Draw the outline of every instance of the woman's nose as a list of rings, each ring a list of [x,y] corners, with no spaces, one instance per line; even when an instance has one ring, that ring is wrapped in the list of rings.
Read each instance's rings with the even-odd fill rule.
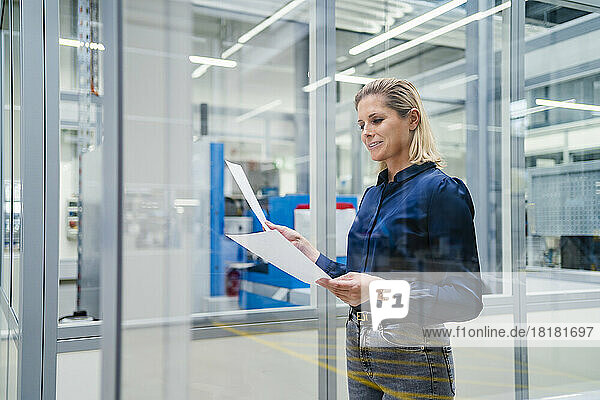
[[[365,126],[365,128],[363,130],[363,134],[368,137],[372,136],[374,133],[372,129]]]

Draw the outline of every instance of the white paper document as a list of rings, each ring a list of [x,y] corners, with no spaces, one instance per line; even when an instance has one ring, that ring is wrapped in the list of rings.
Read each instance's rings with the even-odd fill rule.
[[[260,257],[287,273],[308,284],[313,284],[317,279],[322,278],[332,279],[328,275],[315,264],[310,261],[307,257],[276,230],[248,234],[234,235],[226,235],[228,237]]]
[[[266,231],[257,233],[234,235],[225,235],[250,251],[287,273],[308,284],[312,284],[319,278],[331,278],[325,272],[312,262],[277,230],[271,230],[266,224],[266,218],[263,212],[244,172],[240,165],[226,161],[227,165],[248,203]]]
[[[242,192],[242,193],[249,204],[252,210],[265,230],[268,231],[271,229],[265,224],[266,218],[252,189],[245,173],[240,165],[225,160],[226,163],[235,180]]]

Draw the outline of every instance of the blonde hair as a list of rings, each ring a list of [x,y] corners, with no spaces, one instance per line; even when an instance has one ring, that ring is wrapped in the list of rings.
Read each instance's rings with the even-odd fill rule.
[[[419,94],[415,86],[410,81],[391,78],[382,78],[370,82],[363,86],[355,96],[355,109],[358,109],[358,105],[363,98],[373,95],[383,96],[386,106],[396,111],[400,117],[405,118],[413,107],[419,111],[420,118],[419,123],[415,130],[411,132],[412,134],[409,151],[409,162],[413,164],[422,164],[429,161],[433,162],[439,167],[444,167],[445,163],[437,149],[434,136],[430,126],[429,121]],[[380,171],[387,168],[385,161],[380,161]]]

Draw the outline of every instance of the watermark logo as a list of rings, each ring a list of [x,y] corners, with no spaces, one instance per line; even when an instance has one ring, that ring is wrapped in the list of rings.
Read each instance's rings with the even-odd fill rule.
[[[401,319],[407,316],[409,308],[410,288],[410,284],[404,280],[374,280],[369,285],[369,295],[371,307],[372,326],[374,330],[378,328],[381,321],[388,319]]]

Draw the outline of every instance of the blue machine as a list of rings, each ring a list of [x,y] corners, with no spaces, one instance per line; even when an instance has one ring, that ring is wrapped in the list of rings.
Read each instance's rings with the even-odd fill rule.
[[[224,147],[222,143],[210,143],[211,187],[210,193],[211,207],[211,219],[210,223],[211,239],[211,265],[210,274],[211,278],[210,293],[211,297],[225,295],[225,275],[223,259],[222,244],[224,239],[230,240],[224,236],[224,219],[225,209],[224,186]]]

